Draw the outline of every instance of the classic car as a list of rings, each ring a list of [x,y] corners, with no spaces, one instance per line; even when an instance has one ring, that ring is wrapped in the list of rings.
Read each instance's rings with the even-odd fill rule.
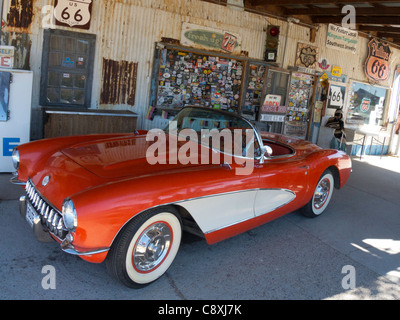
[[[20,212],[40,241],[58,241],[63,251],[94,263],[105,262],[109,273],[128,287],[138,288],[152,283],[167,271],[177,254],[183,232],[190,232],[205,238],[208,244],[213,244],[251,229],[299,209],[308,217],[316,217],[322,214],[328,206],[334,189],[344,187],[351,173],[351,160],[343,151],[323,149],[307,141],[278,134],[260,132],[251,122],[232,112],[191,106],[183,108],[165,130],[135,131],[130,134],[103,134],[63,137],[39,140],[18,146],[12,154],[16,172],[11,182],[24,186],[26,193],[20,200]],[[230,139],[226,132],[242,139]]]

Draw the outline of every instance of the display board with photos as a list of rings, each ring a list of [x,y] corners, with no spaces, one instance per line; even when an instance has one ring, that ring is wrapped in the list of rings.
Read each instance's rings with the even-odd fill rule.
[[[186,105],[196,105],[232,111],[239,111],[241,94],[242,80],[244,72],[244,62],[231,58],[225,58],[211,55],[195,53],[171,48],[164,48],[159,51],[159,67],[157,83],[157,89],[155,105],[157,109],[167,108],[171,109],[180,108]]]

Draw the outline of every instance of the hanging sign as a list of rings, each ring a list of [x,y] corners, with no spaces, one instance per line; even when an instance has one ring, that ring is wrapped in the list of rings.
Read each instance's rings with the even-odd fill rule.
[[[382,81],[387,80],[390,73],[390,67],[389,60],[392,52],[389,45],[382,42],[375,38],[373,38],[368,44],[369,53],[365,62],[365,73],[368,78],[374,81]]]
[[[350,52],[354,54],[356,53],[358,44],[358,32],[353,30],[334,25],[335,24],[329,24],[328,27],[327,38],[326,43],[326,47],[346,52]]]
[[[55,0],[54,12],[55,22],[56,25],[65,26],[75,28],[86,29],[87,31],[90,27],[92,7],[92,0]]]

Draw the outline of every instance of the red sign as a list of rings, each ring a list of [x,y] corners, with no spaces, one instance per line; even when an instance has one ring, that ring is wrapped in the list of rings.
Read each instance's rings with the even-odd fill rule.
[[[225,32],[221,46],[221,49],[232,53],[237,43],[237,37],[229,33]]]
[[[369,53],[367,58],[365,62],[365,72],[367,77],[374,81],[383,81],[387,79],[390,73],[389,64],[389,60],[392,52],[391,51],[390,46],[382,42],[377,39],[373,38],[368,44]]]

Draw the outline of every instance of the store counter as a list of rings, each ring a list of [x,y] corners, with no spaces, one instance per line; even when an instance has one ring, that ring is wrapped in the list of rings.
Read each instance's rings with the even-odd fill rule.
[[[87,134],[106,133],[127,133],[136,131],[138,114],[125,110],[110,110],[88,109],[72,109],[46,108],[44,111],[44,138]]]

